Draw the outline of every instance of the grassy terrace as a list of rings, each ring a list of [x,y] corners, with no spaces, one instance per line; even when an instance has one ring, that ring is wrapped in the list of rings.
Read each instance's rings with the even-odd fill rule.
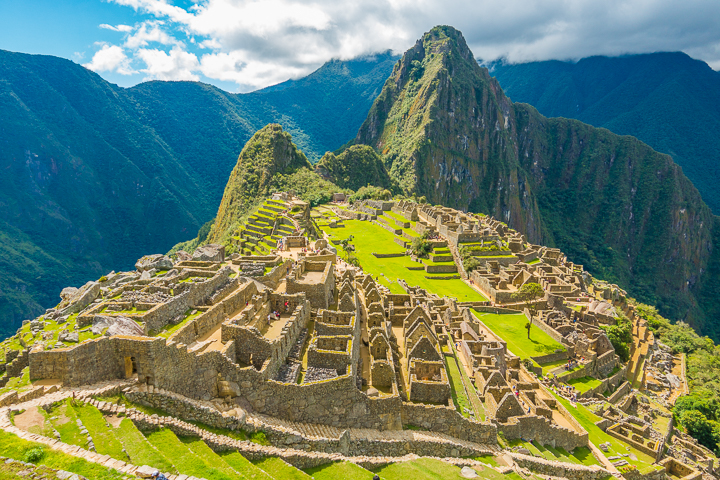
[[[193,309],[189,309],[186,313],[186,317],[176,325],[169,324],[165,326],[161,332],[157,336],[164,338],[169,338],[173,334],[184,326],[190,321],[200,316],[203,312],[198,310],[193,314],[191,314],[192,310]]]
[[[469,400],[473,407],[475,414],[475,419],[482,422],[485,418],[485,411],[484,406],[476,390],[474,385],[468,376],[464,367],[463,366],[458,353],[453,343],[451,342],[443,344],[443,351],[445,354],[447,346],[452,350],[458,371],[466,388],[466,393],[470,396]],[[450,360],[446,355],[446,359],[449,363]]]
[[[18,460],[22,460],[25,453],[32,448],[39,447],[43,448],[44,454],[42,458],[35,463],[55,469],[69,471],[94,480],[120,480],[128,477],[115,470],[75,457],[65,454],[59,451],[50,449],[43,445],[38,443],[23,440],[12,434],[0,430],[0,450],[3,456]],[[5,478],[18,478],[14,476]]]
[[[523,358],[528,358],[534,356],[546,355],[554,352],[558,349],[565,349],[562,345],[536,326],[531,327],[529,340],[525,326],[527,319],[524,314],[502,314],[484,313],[471,310],[473,314],[489,328],[507,342],[508,349],[514,354]]]
[[[373,477],[373,473],[359,466],[349,462],[335,462],[327,465],[306,469],[306,472],[316,480],[371,480]]]
[[[397,282],[397,278],[403,278],[410,286],[418,286],[438,295],[453,297],[460,301],[486,301],[485,297],[461,280],[433,280],[425,278],[426,274],[423,270],[408,270],[408,267],[417,267],[423,265],[411,260],[407,256],[391,258],[377,258],[372,255],[373,252],[384,253],[399,253],[403,251],[402,247],[394,242],[392,233],[371,222],[354,220],[344,220],[341,227],[335,228],[328,227],[326,222],[318,221],[318,226],[332,239],[341,240],[353,235],[356,254],[363,269],[368,273],[378,278],[379,282],[389,288],[391,292],[400,294],[405,292]]]
[[[580,393],[584,393],[588,391],[601,385],[602,383],[601,381],[592,377],[586,376],[580,378],[568,381],[567,383],[577,389]]]
[[[448,377],[451,387],[451,393],[453,402],[457,410],[466,418],[470,418],[469,412],[474,412],[473,405],[467,395],[464,386],[458,363],[453,353],[448,345],[443,342],[442,348],[446,369],[448,373]]]

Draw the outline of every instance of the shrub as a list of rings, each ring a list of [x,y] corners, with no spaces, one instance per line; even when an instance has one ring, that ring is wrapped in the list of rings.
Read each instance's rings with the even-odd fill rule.
[[[414,254],[419,257],[423,257],[429,254],[432,249],[432,245],[428,240],[429,232],[425,231],[422,235],[412,240],[411,249]]]
[[[23,461],[30,463],[36,463],[43,458],[45,452],[42,447],[34,447],[25,451],[23,455]]]
[[[108,277],[104,275],[102,276],[98,279],[98,282],[104,282],[108,280]]]

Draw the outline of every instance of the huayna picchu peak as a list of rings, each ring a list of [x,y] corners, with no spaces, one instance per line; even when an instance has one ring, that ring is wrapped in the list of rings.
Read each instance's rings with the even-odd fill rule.
[[[437,27],[423,36],[397,63],[354,141],[372,146],[382,156],[387,170],[404,193],[427,197],[428,201],[470,211],[488,212],[527,235],[530,240],[559,247],[594,273],[627,286],[632,295],[657,305],[665,315],[686,320],[710,334],[716,334],[715,317],[718,301],[706,292],[708,268],[718,255],[713,238],[717,220],[692,184],[668,155],[660,154],[633,137],[619,136],[574,120],[544,117],[528,104],[513,104],[487,70],[476,63],[460,32],[450,27]]]
[[[719,223],[672,158],[635,139],[565,118],[545,118],[530,105],[512,103],[486,68],[479,65],[459,30],[441,25],[428,32],[398,60],[354,138],[311,163],[293,139],[314,146],[299,126],[270,122],[247,138],[228,177],[213,220],[205,218],[195,237],[138,258],[131,269],[118,268],[80,286],[61,289],[58,302],[0,343],[0,475],[92,479],[165,478],[169,480],[292,479],[545,479],[708,480],[720,477],[720,372],[714,340],[699,335],[688,322],[713,334],[720,290]],[[166,167],[179,170],[176,184],[168,182],[167,195],[198,189],[182,160]],[[264,93],[283,92],[297,86],[291,81]],[[179,87],[191,91],[204,86],[188,83]]]

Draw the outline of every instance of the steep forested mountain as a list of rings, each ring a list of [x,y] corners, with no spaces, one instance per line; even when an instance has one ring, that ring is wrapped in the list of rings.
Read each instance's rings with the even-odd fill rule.
[[[720,74],[705,63],[680,52],[611,57],[589,57],[576,62],[546,61],[512,65],[497,61],[488,65],[491,75],[495,76],[506,93],[513,101],[532,104],[545,116],[574,118],[598,127],[604,127],[618,134],[635,136],[660,152],[670,154],[702,194],[704,200],[716,213],[720,213],[720,136]]]
[[[60,58],[0,51],[0,172],[0,258],[0,336],[15,330],[23,319],[35,316],[58,301],[57,294],[64,286],[82,284],[110,270],[128,268],[142,254],[167,251],[173,244],[192,237],[201,225],[214,217],[228,176],[244,143],[260,128],[273,121],[283,125],[310,159],[318,160],[327,150],[334,150],[353,137],[397,59],[389,53],[347,62],[332,61],[307,77],[248,94],[230,94],[209,85],[193,82],[148,82],[129,89],[117,87],[77,64]]]
[[[486,68],[478,66],[461,33],[451,27],[435,27],[399,60],[354,141],[372,146],[381,154],[388,172],[407,194],[425,195],[430,202],[491,214],[526,234],[531,241],[558,246],[574,260],[602,278],[620,283],[641,299],[655,303],[672,318],[685,318],[709,332],[714,332],[710,319],[717,304],[708,270],[716,264],[718,255],[713,236],[717,232],[716,219],[697,191],[670,156],[656,152],[637,139],[564,118],[546,118],[528,104],[513,104]]]

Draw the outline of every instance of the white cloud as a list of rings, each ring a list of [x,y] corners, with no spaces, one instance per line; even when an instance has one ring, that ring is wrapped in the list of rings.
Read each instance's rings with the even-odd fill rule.
[[[399,54],[411,46],[422,34],[437,24],[450,24],[463,31],[469,45],[477,57],[488,60],[504,57],[513,62],[553,59],[572,59],[586,56],[682,50],[713,65],[720,65],[720,3],[715,0],[687,0],[681,3],[662,0],[490,0],[448,0],[441,2],[426,0],[316,0],[194,0],[189,8],[182,8],[162,0],[110,0],[152,17],[157,21],[138,26],[126,38],[127,48],[138,48],[137,57],[150,42],[176,46],[165,56],[177,58],[185,48],[178,38],[188,38],[193,47],[208,50],[195,65],[172,71],[235,82],[243,89],[257,88],[307,74],[331,58],[346,59],[391,48]]]
[[[99,28],[110,30],[118,32],[128,32],[132,31],[133,27],[128,25],[124,25],[122,24],[115,26],[107,24],[101,24],[100,23]]]
[[[145,22],[140,24],[132,35],[129,35],[125,41],[125,47],[132,49],[149,46],[147,45],[151,42],[155,42],[164,45],[183,45],[178,40],[171,36],[161,29],[162,22]]]
[[[199,80],[199,76],[194,73],[199,67],[199,62],[195,55],[182,50],[179,46],[176,46],[168,53],[158,49],[139,49],[136,56],[146,64],[146,68],[140,70],[147,75],[145,79],[150,80],[154,79],[161,80],[190,80],[195,81]]]
[[[122,48],[118,46],[107,45],[103,45],[101,49],[94,54],[90,62],[83,65],[85,67],[96,72],[115,72],[124,75],[130,75],[136,73],[130,66],[130,60],[126,55]]]

